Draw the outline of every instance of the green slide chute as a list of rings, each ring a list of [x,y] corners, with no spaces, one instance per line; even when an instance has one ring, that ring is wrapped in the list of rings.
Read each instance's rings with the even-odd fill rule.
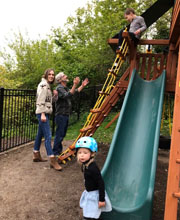
[[[166,73],[164,70],[160,77],[152,81],[148,81],[144,80],[133,70],[132,74],[117,124],[109,151],[108,155],[103,168],[102,173],[105,183],[107,192],[112,203],[112,212],[102,214],[103,220],[150,220],[151,218],[155,177],[158,152],[161,118],[164,94],[165,80]]]

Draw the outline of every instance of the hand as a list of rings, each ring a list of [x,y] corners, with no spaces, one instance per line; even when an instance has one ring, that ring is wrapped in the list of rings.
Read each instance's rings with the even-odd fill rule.
[[[58,91],[57,90],[53,90],[53,94],[54,96],[58,96]]]
[[[105,206],[105,201],[103,202],[99,201],[98,207],[100,208]]]
[[[141,30],[139,29],[135,31],[134,34],[137,35],[141,33]]]
[[[79,77],[75,77],[73,81],[73,82],[77,87],[78,83],[79,85],[80,79]]]
[[[82,86],[85,87],[89,82],[88,78],[87,78],[82,82]]]
[[[46,117],[45,113],[41,113],[41,120],[42,122],[46,122]]]

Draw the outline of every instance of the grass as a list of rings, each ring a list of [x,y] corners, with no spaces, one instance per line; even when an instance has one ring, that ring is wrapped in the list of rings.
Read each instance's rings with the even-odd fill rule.
[[[114,131],[117,121],[117,119],[107,130],[105,127],[114,117],[117,113],[118,112],[112,112],[106,117],[104,121],[99,128],[98,128],[93,136],[96,140],[98,142],[105,143],[109,143],[110,145],[113,135]],[[89,113],[86,113],[81,116],[79,121],[78,122],[74,124],[69,126],[68,129],[65,139],[66,140],[75,140],[79,134],[81,129],[86,121],[86,119]]]
[[[93,136],[99,143],[105,143],[109,144],[111,143],[114,132],[116,126],[117,120],[107,129],[105,128],[108,123],[113,119],[118,112],[111,112],[105,119],[104,121],[99,128],[98,128]],[[65,139],[66,140],[75,140],[78,136],[80,132],[80,129],[83,127],[89,113],[84,113],[80,118],[80,120],[76,123],[72,125],[69,126],[68,129]],[[160,132],[162,136],[170,136],[169,129],[169,125],[168,120],[164,120],[163,125]]]
[[[171,136],[172,128],[172,119],[171,122],[169,120],[165,120],[165,118],[162,124],[161,122],[161,131],[160,129],[161,135],[169,137]]]

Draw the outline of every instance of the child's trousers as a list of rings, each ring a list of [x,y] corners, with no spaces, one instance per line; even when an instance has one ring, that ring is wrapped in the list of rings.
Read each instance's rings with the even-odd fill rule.
[[[119,40],[118,43],[118,47],[121,46],[124,39],[122,36],[124,29],[121,29],[118,35]],[[138,37],[137,39],[134,33],[130,32],[128,32],[130,36],[130,37],[134,42],[136,45],[139,41]]]

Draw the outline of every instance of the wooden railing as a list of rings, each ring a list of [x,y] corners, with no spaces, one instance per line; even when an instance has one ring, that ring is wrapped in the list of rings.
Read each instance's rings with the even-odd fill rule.
[[[141,39],[138,44],[141,45],[169,45],[169,40],[167,39],[151,39],[153,40],[145,39]],[[112,39],[108,39],[108,44],[113,45],[117,45],[118,43],[118,39],[116,38]]]
[[[149,80],[153,80],[155,79],[162,73],[163,69],[166,69],[167,56],[163,54],[142,54],[138,53],[136,57],[136,68],[138,71],[140,75],[143,79]]]

